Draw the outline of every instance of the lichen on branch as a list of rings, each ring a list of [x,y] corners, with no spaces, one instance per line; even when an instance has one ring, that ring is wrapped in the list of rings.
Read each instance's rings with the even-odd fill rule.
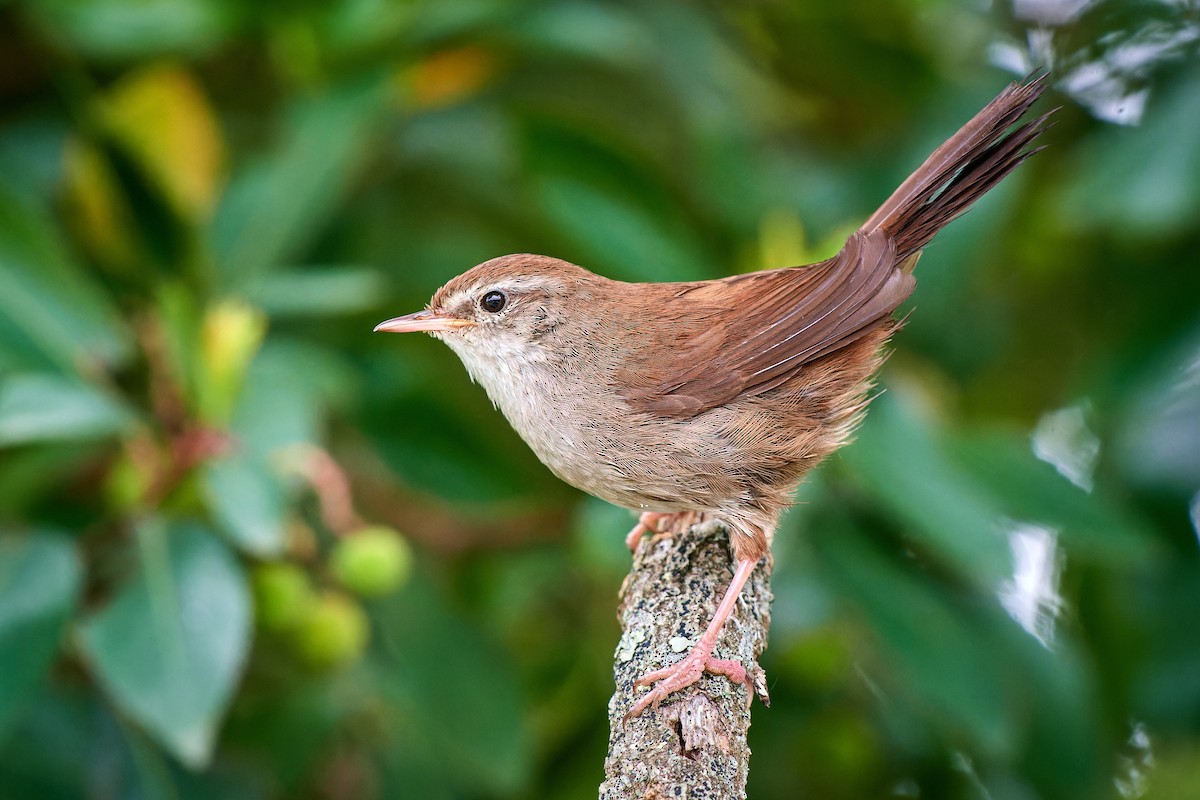
[[[683,531],[641,542],[622,590],[619,617],[623,632],[614,656],[615,692],[609,704],[610,742],[605,765],[605,779],[599,790],[600,800],[646,800],[681,797],[721,800],[744,799],[750,753],[746,739],[751,719],[748,687],[716,675],[704,675],[697,684],[668,697],[661,705],[627,721],[623,718],[643,690],[633,687],[637,677],[680,660],[704,631],[732,578],[734,564],[724,527],[708,520]],[[766,645],[772,595],[769,587],[770,555],[756,568],[723,630],[713,655],[742,662],[762,687],[764,680],[756,661]]]

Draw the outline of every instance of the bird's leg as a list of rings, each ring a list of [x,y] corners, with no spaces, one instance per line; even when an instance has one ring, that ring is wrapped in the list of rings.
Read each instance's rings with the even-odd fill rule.
[[[647,511],[642,513],[637,524],[627,535],[625,541],[628,548],[631,552],[635,551],[643,536],[652,532],[656,534],[661,533],[661,524],[677,514],[672,513],[652,512]]]
[[[638,523],[626,537],[626,544],[631,552],[635,552],[642,537],[648,533],[654,533],[652,541],[657,541],[662,538],[667,538],[684,531],[706,520],[704,513],[695,511],[679,511],[675,512],[642,512]]]
[[[756,692],[753,683],[744,666],[737,661],[712,658],[712,653],[724,624],[731,613],[744,586],[756,565],[756,560],[744,559],[738,561],[734,576],[712,620],[698,642],[683,660],[667,668],[648,673],[637,680],[634,686],[644,686],[657,682],[656,686],[637,702],[626,715],[625,720],[635,717],[651,705],[656,706],[671,693],[696,683],[704,672],[724,675],[736,683],[746,683],[751,700]]]
[[[656,527],[660,519],[668,515],[663,513],[646,511],[641,514],[637,523],[631,531],[626,536],[625,541],[628,548],[631,552],[635,551],[643,536],[652,531],[656,531]]]

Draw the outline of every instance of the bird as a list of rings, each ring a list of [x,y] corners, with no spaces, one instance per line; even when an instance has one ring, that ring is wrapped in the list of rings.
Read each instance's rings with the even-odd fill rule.
[[[729,532],[734,575],[708,627],[682,660],[640,677],[637,686],[649,689],[625,715],[633,718],[711,672],[754,688],[745,664],[713,656],[720,633],[754,567],[767,555],[780,517],[805,474],[849,440],[866,413],[873,382],[890,338],[903,324],[894,313],[914,290],[916,261],[933,236],[1042,147],[1033,147],[1054,111],[1025,121],[1046,86],[1045,72],[1011,83],[927,158],[846,241],[838,254],[820,263],[771,269],[710,280],[657,283],[615,281],[559,259],[527,253],[507,255],[479,263],[438,289],[425,309],[379,323],[375,332],[426,332],[449,346],[530,448],[557,477],[587,493],[641,514],[626,541],[633,549],[641,536],[698,513],[721,522]]]

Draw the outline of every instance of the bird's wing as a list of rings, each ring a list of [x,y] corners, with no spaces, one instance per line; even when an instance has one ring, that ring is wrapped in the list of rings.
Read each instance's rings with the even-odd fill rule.
[[[661,339],[631,357],[614,379],[632,410],[663,416],[688,418],[724,404],[739,396],[762,394],[788,381],[804,366],[851,343],[889,317],[915,286],[910,263],[897,265],[894,244],[885,234],[857,232],[832,259],[809,266],[738,275],[724,280],[685,284],[665,300],[665,319],[658,320]]]

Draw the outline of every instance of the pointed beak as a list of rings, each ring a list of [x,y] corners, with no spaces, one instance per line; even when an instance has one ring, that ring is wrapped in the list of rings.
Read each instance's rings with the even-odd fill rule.
[[[396,333],[415,332],[442,332],[475,325],[474,321],[451,316],[439,310],[425,310],[387,320],[374,327],[373,332],[392,332]]]

